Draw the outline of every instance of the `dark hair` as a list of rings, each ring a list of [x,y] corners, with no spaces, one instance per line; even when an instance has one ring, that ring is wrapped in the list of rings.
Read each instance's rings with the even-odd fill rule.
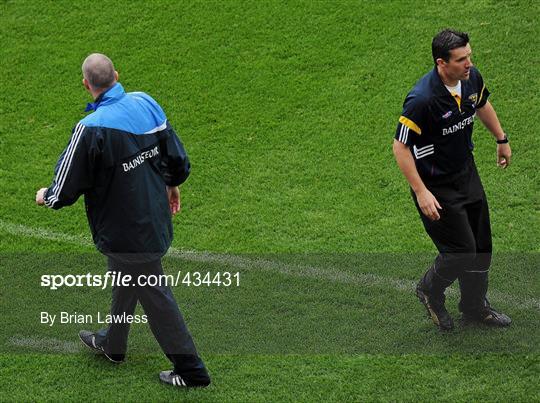
[[[450,29],[444,29],[435,36],[432,41],[432,50],[433,60],[436,65],[436,59],[441,58],[447,62],[449,61],[450,55],[450,51],[453,49],[466,46],[469,42],[469,37],[467,33],[454,30]]]

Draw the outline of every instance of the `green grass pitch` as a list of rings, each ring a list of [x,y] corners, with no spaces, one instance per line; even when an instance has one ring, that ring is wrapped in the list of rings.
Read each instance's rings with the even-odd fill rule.
[[[536,44],[540,33],[538,1],[234,1],[20,1],[0,1],[0,285],[0,401],[345,401],[538,401],[540,297],[540,177],[538,173],[540,61]],[[54,212],[34,205],[35,190],[49,185],[55,163],[89,99],[81,84],[80,64],[87,54],[98,51],[112,57],[126,91],[146,91],[159,101],[184,142],[193,164],[192,175],[183,187],[183,213],[174,218],[175,236],[172,253],[165,259],[166,272],[239,272],[240,287],[177,287],[173,290],[214,381],[206,390],[177,390],[158,383],[157,372],[170,367],[146,325],[132,325],[127,363],[115,367],[83,350],[77,339],[78,323],[49,326],[38,323],[40,311],[108,312],[111,291],[86,287],[49,290],[39,286],[41,273],[104,273],[105,261],[91,246],[82,200],[69,209]],[[412,291],[414,283],[436,253],[412,205],[405,181],[393,160],[391,143],[404,97],[417,79],[431,68],[430,44],[433,34],[448,25],[470,33],[473,56],[492,94],[491,99],[510,138],[515,160],[507,171],[496,168],[494,141],[478,121],[475,130],[475,158],[490,202],[495,254],[490,282],[491,303],[515,319],[508,330],[461,326],[449,334],[440,334],[425,316]],[[449,291],[448,309],[457,318],[457,290]]]

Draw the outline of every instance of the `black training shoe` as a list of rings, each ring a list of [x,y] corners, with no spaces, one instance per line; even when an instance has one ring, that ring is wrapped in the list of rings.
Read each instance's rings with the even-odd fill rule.
[[[121,354],[107,354],[102,347],[96,344],[95,337],[95,333],[84,330],[79,331],[79,337],[83,344],[98,354],[102,354],[113,363],[121,363],[125,360],[125,355]]]
[[[434,324],[438,326],[441,330],[446,331],[454,329],[454,324],[452,319],[445,307],[445,297],[443,293],[441,297],[436,297],[430,294],[422,288],[421,284],[418,284],[416,288],[416,294],[420,301],[425,307]]]
[[[497,327],[505,327],[509,326],[512,322],[510,317],[502,313],[498,312],[490,306],[487,306],[476,312],[463,312],[462,319],[465,322],[475,322]]]
[[[166,371],[161,371],[159,375],[161,381],[172,386],[184,388],[189,387],[205,387],[209,385],[211,381],[201,382],[193,382],[188,379],[184,376],[184,377],[177,374],[172,370],[168,370]]]

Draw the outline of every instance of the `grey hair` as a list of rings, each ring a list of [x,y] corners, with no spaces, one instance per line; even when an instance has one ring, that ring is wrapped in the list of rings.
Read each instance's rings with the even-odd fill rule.
[[[94,53],[87,56],[82,65],[82,69],[83,75],[89,83],[92,88],[97,89],[105,89],[111,86],[115,81],[115,71],[114,66],[110,58],[103,54],[98,53]]]

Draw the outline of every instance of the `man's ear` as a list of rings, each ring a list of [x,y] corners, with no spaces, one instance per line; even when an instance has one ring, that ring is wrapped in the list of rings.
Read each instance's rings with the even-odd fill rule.
[[[119,73],[115,70],[114,77],[115,75],[115,81],[118,81],[119,77]]]
[[[448,63],[442,58],[437,58],[436,60],[436,64],[441,67],[446,65]]]
[[[85,77],[84,79],[83,77],[82,82],[85,88],[89,91],[90,91],[90,86],[87,79]]]

